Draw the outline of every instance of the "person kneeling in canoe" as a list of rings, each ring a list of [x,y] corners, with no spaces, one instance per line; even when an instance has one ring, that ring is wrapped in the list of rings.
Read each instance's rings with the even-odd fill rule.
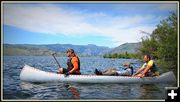
[[[120,71],[119,71],[115,68],[110,68],[106,70],[102,71],[102,72],[96,69],[95,70],[95,74],[98,75],[116,75],[125,76],[129,76],[133,75],[133,68],[130,63],[124,63],[123,66],[124,70]]]
[[[69,76],[67,75],[72,74],[78,75],[81,74],[80,71],[80,61],[78,57],[74,51],[73,49],[68,49],[66,53],[66,56],[70,58],[67,60],[67,64],[68,68],[67,69],[65,68],[59,68],[58,71],[59,74],[65,74],[65,76]]]
[[[155,76],[159,76],[159,73],[157,68],[154,62],[154,60],[152,60],[150,55],[146,54],[145,56],[144,54],[144,62],[145,62],[141,68],[133,75],[132,74],[133,77],[137,75],[142,78],[142,77],[146,77],[149,76],[147,77],[152,76],[150,77]]]

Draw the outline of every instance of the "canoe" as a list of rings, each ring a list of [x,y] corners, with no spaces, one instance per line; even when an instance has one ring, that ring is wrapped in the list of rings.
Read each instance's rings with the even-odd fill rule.
[[[64,74],[59,74],[51,72],[47,72],[27,65],[25,65],[21,71],[20,75],[20,79],[21,81],[34,82],[67,82],[84,83],[164,83],[175,82],[176,80],[174,73],[172,71],[164,73],[159,76],[153,77],[147,77],[141,78],[137,77],[123,76],[112,76],[94,75],[70,75],[66,77],[65,78]]]

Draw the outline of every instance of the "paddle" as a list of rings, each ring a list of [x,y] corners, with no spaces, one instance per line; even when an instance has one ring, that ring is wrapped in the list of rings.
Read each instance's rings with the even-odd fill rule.
[[[56,53],[52,53],[52,55],[54,58],[59,67],[60,69],[61,67],[55,56]]]
[[[52,53],[52,55],[54,58],[59,67],[60,69],[61,67],[55,56],[56,53]],[[70,74],[68,73],[69,72],[65,73],[65,77],[66,77]]]

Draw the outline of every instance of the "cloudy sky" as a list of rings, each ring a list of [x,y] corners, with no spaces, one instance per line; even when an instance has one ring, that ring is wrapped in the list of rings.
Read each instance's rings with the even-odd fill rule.
[[[160,23],[160,21],[168,17],[172,11],[177,13],[177,3],[173,2],[169,3],[127,3],[123,2],[109,3],[60,3],[57,2],[53,3],[37,3],[3,3],[3,30],[4,43],[15,44],[68,44],[81,45],[94,44],[100,46],[115,47],[127,42],[130,43],[137,42],[141,41],[141,37],[145,36],[147,34],[140,32],[143,31],[150,33],[156,28],[156,25]]]

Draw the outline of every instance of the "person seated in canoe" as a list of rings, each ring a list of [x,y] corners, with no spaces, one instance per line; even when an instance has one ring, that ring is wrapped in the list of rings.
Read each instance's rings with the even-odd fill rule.
[[[59,74],[65,74],[66,76],[70,74],[74,74],[77,75],[81,74],[80,69],[80,61],[78,57],[74,51],[74,50],[70,48],[70,50],[69,48],[66,52],[66,56],[70,58],[67,60],[67,64],[68,68],[67,69],[65,68],[59,68],[58,71]]]
[[[145,62],[142,67],[138,70],[136,72],[133,76],[132,74],[133,77],[137,75],[142,78],[142,77],[153,76],[159,76],[158,68],[156,66],[154,62],[154,60],[152,60],[150,55],[149,54],[145,54],[144,57],[144,62]]]
[[[124,70],[120,71],[119,71],[115,68],[110,68],[103,71],[102,72],[96,69],[95,70],[95,74],[98,75],[116,75],[125,76],[129,76],[133,75],[133,68],[129,62],[125,63],[123,65]]]

